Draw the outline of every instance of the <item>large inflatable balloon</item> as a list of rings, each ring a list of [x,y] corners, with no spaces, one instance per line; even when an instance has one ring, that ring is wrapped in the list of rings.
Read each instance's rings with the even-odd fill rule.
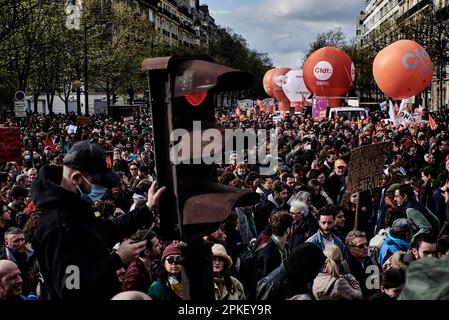
[[[291,105],[290,107],[296,112],[300,112],[305,104],[306,100],[311,94],[307,88],[303,80],[303,70],[291,70],[284,76],[283,86],[282,86],[285,94],[290,101]]]
[[[280,111],[289,111],[290,106],[290,102],[286,95],[285,95],[284,91],[282,87],[285,76],[291,69],[284,67],[279,68],[275,68],[271,75],[270,88],[270,92],[272,92],[274,97],[278,103],[278,107]]]
[[[394,100],[405,99],[416,95],[423,90],[428,87],[432,79],[433,65],[429,56],[422,46],[415,42],[410,40],[399,40],[381,50],[374,59],[373,68],[373,73],[375,81],[383,93]]]
[[[269,97],[273,97],[274,95],[272,91],[271,93],[271,89],[270,85],[272,74],[275,69],[275,68],[268,70],[265,74],[263,78],[263,86],[265,91]]]
[[[303,72],[303,78],[306,86],[315,96],[326,97],[341,97],[347,94],[355,78],[355,68],[350,57],[344,52],[337,48],[328,46],[319,49],[312,53],[304,63]],[[331,106],[338,106],[339,100],[330,98],[328,105]]]

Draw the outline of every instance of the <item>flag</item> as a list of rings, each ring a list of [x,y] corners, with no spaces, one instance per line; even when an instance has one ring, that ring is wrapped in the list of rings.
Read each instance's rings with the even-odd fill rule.
[[[435,130],[437,126],[436,121],[431,117],[433,116],[429,115],[429,124],[431,129],[434,130]]]
[[[57,153],[58,151],[57,147],[55,146],[48,133],[46,134],[45,147],[50,147],[52,153]]]

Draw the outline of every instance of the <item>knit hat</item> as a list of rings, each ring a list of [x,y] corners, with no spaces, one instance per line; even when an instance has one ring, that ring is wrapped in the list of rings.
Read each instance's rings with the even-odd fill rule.
[[[161,261],[162,261],[166,260],[164,259],[171,255],[181,255],[181,251],[178,245],[179,244],[173,243],[169,245],[164,249],[161,259]]]
[[[396,232],[415,231],[416,229],[416,228],[411,221],[405,218],[399,218],[394,221],[392,225],[392,230],[394,230]]]
[[[226,261],[228,264],[228,268],[232,266],[233,262],[232,263],[232,258],[228,255],[226,250],[224,246],[220,244],[214,244],[212,247],[212,256],[215,257],[219,257]]]

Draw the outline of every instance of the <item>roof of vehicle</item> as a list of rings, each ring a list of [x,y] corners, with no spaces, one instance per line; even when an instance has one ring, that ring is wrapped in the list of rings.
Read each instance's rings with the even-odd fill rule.
[[[368,111],[364,108],[360,107],[333,107],[335,108],[331,108],[330,111]]]

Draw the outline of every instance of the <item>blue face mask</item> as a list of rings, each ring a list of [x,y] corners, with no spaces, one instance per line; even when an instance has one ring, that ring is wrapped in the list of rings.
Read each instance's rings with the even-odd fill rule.
[[[90,203],[96,201],[101,200],[105,193],[107,189],[106,187],[96,184],[94,184],[90,183],[83,175],[83,177],[91,186],[91,192],[87,194],[87,193],[82,192],[79,186],[77,185],[78,190],[80,193],[82,199]]]
[[[31,155],[25,155],[24,158],[25,161],[27,161],[31,160]]]

